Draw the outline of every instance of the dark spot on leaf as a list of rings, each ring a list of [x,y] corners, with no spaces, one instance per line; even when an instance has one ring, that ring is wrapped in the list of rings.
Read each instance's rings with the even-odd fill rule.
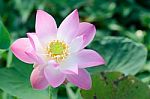
[[[137,86],[134,88],[138,89],[140,87]]]
[[[94,94],[93,99],[97,99],[97,96],[95,95]]]
[[[113,84],[116,86],[118,86],[119,81],[115,80],[114,82],[113,80]]]
[[[117,80],[113,81],[113,84],[116,86],[118,86],[119,82],[127,78],[129,76],[121,75]]]
[[[99,73],[101,74],[102,80],[104,80],[106,84],[107,86],[108,84],[107,78],[105,74],[107,73],[104,72]]]

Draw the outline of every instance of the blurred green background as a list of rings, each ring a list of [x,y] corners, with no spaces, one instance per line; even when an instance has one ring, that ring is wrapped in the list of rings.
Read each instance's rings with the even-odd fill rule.
[[[26,37],[26,33],[29,32],[34,32],[35,30],[35,20],[36,10],[39,9],[43,9],[54,17],[56,21],[58,26],[67,15],[75,9],[78,9],[80,17],[80,21],[84,21],[89,22],[95,25],[97,30],[96,36],[93,42],[97,40],[100,40],[107,36],[117,36],[126,37],[136,42],[141,43],[145,45],[148,51],[147,61],[143,68],[137,75],[135,76],[140,78],[144,83],[150,84],[150,0],[0,0],[0,17],[3,23],[9,32],[12,41],[16,40],[18,38],[22,37]],[[12,53],[8,51],[0,55],[0,68],[7,66],[11,64],[12,57],[11,59]],[[66,95],[61,93],[65,93],[63,88],[62,87],[60,95]],[[9,62],[8,60],[9,57]]]

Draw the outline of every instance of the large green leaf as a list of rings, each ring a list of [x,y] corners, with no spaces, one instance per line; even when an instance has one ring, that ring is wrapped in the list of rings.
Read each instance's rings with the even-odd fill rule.
[[[149,61],[144,65],[143,69],[135,76],[137,77],[142,81],[145,83],[149,84],[150,87],[150,61]]]
[[[96,40],[89,46],[90,48],[98,51],[104,58],[106,62],[105,66],[103,66],[92,68],[89,69],[90,72],[97,71],[101,71],[99,70],[105,71],[103,70],[110,71],[118,71],[122,72],[126,74],[130,74],[135,75],[143,66],[146,60],[147,55],[147,51],[145,47],[142,44],[134,42],[131,40],[126,38],[120,37],[105,37],[104,39],[100,40],[101,41]]]
[[[3,92],[0,90],[0,99],[4,98],[2,96],[2,94]]]
[[[0,51],[6,49],[8,49],[10,45],[10,38],[9,33],[1,21],[0,22]]]
[[[30,65],[25,64],[17,60],[18,61],[14,62],[14,65],[17,65],[12,68],[6,68],[0,69],[0,89],[1,89],[10,94],[14,96],[16,96],[22,99],[49,99],[49,95],[47,90],[40,91],[36,90],[35,90],[31,87],[30,80],[30,75],[32,70],[32,66]],[[13,61],[15,61],[14,59]]]
[[[100,75],[100,73],[92,75],[92,83],[93,81],[92,89],[87,91],[85,90],[81,90],[81,94],[83,97],[83,99],[149,99],[150,95],[150,90],[147,85],[143,83],[139,80],[137,79],[133,76],[125,76],[122,74],[118,72],[105,72],[101,73]]]

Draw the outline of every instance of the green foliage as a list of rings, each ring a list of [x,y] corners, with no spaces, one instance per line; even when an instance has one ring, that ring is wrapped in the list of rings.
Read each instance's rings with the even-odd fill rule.
[[[0,80],[1,78],[0,84],[0,88],[10,94],[14,96],[17,96],[18,98],[25,99],[49,99],[49,94],[47,90],[40,91],[36,90],[35,90],[31,87],[30,80],[30,75],[32,70],[32,66],[30,65],[25,64],[21,62],[18,60],[12,60],[14,61],[14,65],[16,65],[15,67],[7,68],[0,69]]]
[[[3,93],[0,89],[0,99],[2,99],[2,93]]]
[[[106,62],[105,66],[97,67],[96,68],[94,67],[88,70],[91,71],[98,71],[100,70],[105,71],[103,70],[110,71],[117,71],[122,72],[126,74],[130,74],[134,75],[142,69],[147,57],[147,51],[145,47],[142,44],[134,42],[131,40],[126,38],[120,37],[106,37],[100,40],[101,41],[95,40],[90,46],[89,44],[89,48],[93,49],[99,52],[104,58]]]
[[[9,33],[1,21],[0,22],[0,50],[4,50],[9,48],[10,42],[10,38]]]
[[[91,90],[85,91],[87,90],[81,90],[81,94],[83,97],[83,99],[149,99],[150,95],[150,90],[147,85],[142,83],[141,81],[132,76],[126,76],[121,73],[117,72],[108,72],[104,73],[105,72],[101,73],[100,75],[100,73],[92,75],[93,86]]]

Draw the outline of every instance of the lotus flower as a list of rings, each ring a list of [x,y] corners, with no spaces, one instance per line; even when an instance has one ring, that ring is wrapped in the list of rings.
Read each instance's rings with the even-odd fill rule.
[[[36,22],[35,27],[36,33],[27,33],[28,38],[21,38],[17,40],[12,44],[11,49],[15,56],[22,61],[26,63],[33,64],[34,69],[33,70],[30,78],[31,84],[33,88],[41,90],[46,88],[50,85],[53,87],[57,87],[61,85],[65,81],[71,82],[72,83],[80,88],[87,90],[91,88],[92,83],[90,75],[85,68],[104,64],[104,59],[96,52],[92,50],[88,49],[84,49],[92,40],[94,38],[96,31],[95,26],[91,24],[86,22],[81,22],[80,24],[79,20],[78,11],[74,10],[71,14],[67,16],[57,29],[57,27],[56,23],[53,17],[47,13],[41,10],[38,10],[36,16]]]

